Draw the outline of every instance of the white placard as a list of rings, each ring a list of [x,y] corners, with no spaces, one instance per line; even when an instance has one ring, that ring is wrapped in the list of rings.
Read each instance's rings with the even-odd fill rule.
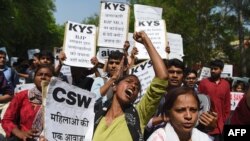
[[[134,11],[135,19],[138,20],[158,20],[162,19],[162,8],[149,6],[146,5],[134,4]]]
[[[233,112],[242,98],[243,98],[244,94],[245,93],[235,92],[230,92],[231,98],[231,109]]]
[[[59,63],[59,61],[58,57],[60,53],[62,50],[62,48],[56,47],[54,47],[54,52],[55,60],[54,61],[55,67],[57,67]],[[71,76],[71,73],[70,66],[63,65],[60,70],[60,72],[64,75]]]
[[[170,50],[170,54],[176,54],[178,56],[184,56],[183,49],[183,39],[180,34],[171,33],[167,32],[167,40],[169,44]],[[171,57],[170,59],[172,59]]]
[[[52,78],[49,84],[48,89],[48,93],[46,97],[45,116],[45,135],[46,139],[50,141],[55,140],[60,140],[64,141],[71,140],[78,140],[91,141],[93,133],[94,119],[94,110],[95,96],[94,94],[75,86],[69,84],[54,78]]]
[[[223,70],[221,74],[221,77],[225,78],[230,77],[234,76],[233,75],[233,65],[227,64],[225,64]]]
[[[6,54],[6,62],[10,61],[9,60],[9,58],[7,52],[6,47],[0,47],[0,50],[4,51]]]
[[[138,95],[137,101],[136,99],[135,103],[138,103],[144,94],[145,94],[146,90],[155,76],[155,73],[153,68],[152,61],[150,60],[146,60],[148,61],[145,61],[137,65],[130,69],[130,74],[134,74],[135,75],[139,78],[142,88],[141,89],[141,93],[142,94]]]
[[[33,55],[36,53],[39,53],[41,51],[38,49],[29,49],[27,52],[29,61],[31,59],[33,59]]]
[[[127,39],[128,30],[129,22],[129,5],[122,3],[106,2],[102,2],[101,5],[101,11],[100,15],[99,28],[98,41],[97,45],[102,47],[106,47],[123,48],[124,43]]]
[[[11,66],[13,66],[13,63],[18,62],[18,57],[11,57]]]
[[[103,60],[107,60],[109,55],[113,52],[116,51],[124,52],[123,51],[123,49],[119,48],[111,48],[99,47],[99,54],[98,54],[100,59]]]
[[[166,28],[165,21],[163,20],[156,20],[152,21],[136,21],[135,24],[135,29],[137,32],[140,31],[144,31],[146,32],[148,36],[151,40],[154,46],[161,57],[162,58],[166,58],[166,54],[165,50],[166,44]],[[141,43],[135,42],[135,46],[137,47],[138,51],[139,51],[137,56],[139,60],[140,59],[148,59],[150,58],[147,51],[143,45]]]
[[[183,61],[183,57],[182,59],[183,55],[179,54],[171,53],[171,50],[170,53],[167,55],[170,56],[166,59],[174,59],[175,58],[181,60],[179,61]]]
[[[210,74],[211,70],[211,69],[207,67],[203,67],[201,71],[201,73],[198,79],[199,81],[205,78],[207,78],[211,76],[211,72]]]
[[[88,68],[92,68],[93,66],[91,63],[91,58],[95,56],[96,50],[96,29],[95,25],[87,25],[68,21],[65,28],[65,35],[63,49],[65,53],[67,58],[64,62],[64,64],[71,66],[84,67]]]

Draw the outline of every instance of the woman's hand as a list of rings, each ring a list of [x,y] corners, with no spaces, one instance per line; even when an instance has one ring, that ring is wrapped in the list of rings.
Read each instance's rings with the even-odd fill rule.
[[[217,123],[218,117],[217,113],[213,112],[205,112],[201,114],[199,118],[199,122],[204,125],[206,129],[212,130],[217,127]]]
[[[12,133],[20,139],[24,141],[28,141],[29,137],[31,139],[32,138],[38,135],[35,134],[38,132],[36,129],[32,129],[27,131],[23,131],[17,128],[14,128],[12,132]]]

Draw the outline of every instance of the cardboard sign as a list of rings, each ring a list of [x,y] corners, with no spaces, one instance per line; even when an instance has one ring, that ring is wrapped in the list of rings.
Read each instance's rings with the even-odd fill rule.
[[[75,140],[79,141],[82,140],[86,141],[91,141],[93,133],[94,121],[94,112],[95,94],[91,93],[88,91],[79,88],[59,80],[55,78],[52,78],[49,84],[46,98],[45,113],[45,138],[50,141],[55,140],[64,140],[62,141]]]
[[[65,35],[63,49],[65,53],[67,58],[64,62],[64,64],[71,66],[83,67],[90,68],[94,66],[91,63],[91,58],[95,56],[96,50],[96,27],[93,25],[87,25],[68,21],[65,28]]]
[[[123,48],[124,43],[127,39],[128,30],[129,22],[129,13],[130,15],[129,5],[122,3],[106,2],[102,2],[101,5],[101,11],[100,15],[99,28],[98,41],[97,45],[103,47]]]
[[[161,58],[165,58],[166,56],[165,48],[167,44],[166,43],[166,28],[165,21],[163,20],[155,20],[153,21],[136,21],[135,24],[135,29],[137,32],[140,31],[144,31],[146,32],[148,36],[151,40],[155,48],[161,57]],[[148,59],[150,58],[147,51],[143,45],[141,43],[135,42],[135,46],[136,46],[139,52],[138,53],[137,57],[140,59]]]

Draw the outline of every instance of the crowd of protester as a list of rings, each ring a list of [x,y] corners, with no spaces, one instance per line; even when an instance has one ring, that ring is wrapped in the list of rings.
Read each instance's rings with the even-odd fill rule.
[[[186,141],[190,140],[195,141],[223,141],[223,129],[225,124],[250,124],[250,96],[249,83],[237,81],[233,87],[229,80],[220,77],[225,64],[220,60],[212,60],[208,65],[211,70],[211,77],[205,78],[198,82],[198,75],[197,70],[187,67],[181,60],[175,59],[162,59],[155,49],[151,41],[144,31],[134,33],[134,40],[144,45],[151,59],[155,74],[155,77],[150,84],[145,94],[138,104],[133,104],[141,90],[141,83],[137,76],[130,74],[128,70],[143,60],[136,59],[138,52],[136,47],[133,48],[131,54],[128,54],[129,42],[124,42],[124,52],[117,51],[111,52],[106,63],[102,65],[94,55],[91,61],[93,68],[77,67],[70,66],[71,74],[71,80],[60,72],[63,65],[63,61],[67,58],[62,51],[58,57],[59,65],[55,66],[53,53],[49,51],[44,51],[34,54],[33,59],[29,60],[20,60],[11,67],[7,65],[5,52],[0,50],[0,93],[1,121],[0,140],[14,141],[17,140],[47,140],[41,135],[43,130],[42,112],[41,107],[42,102],[41,89],[41,80],[50,81],[52,76],[57,77],[63,81],[94,93],[96,97],[96,101],[94,109],[95,113],[95,119],[93,139],[95,141],[105,140],[106,141],[116,140],[125,141],[134,140],[165,141],[169,140],[174,141]],[[234,112],[230,110],[230,91],[245,93]],[[19,79],[24,78],[26,83],[34,83],[34,87],[30,89],[15,93],[14,92],[16,85],[20,84]],[[166,53],[171,53],[171,47],[167,46]],[[129,118],[128,114],[133,116],[133,121]]]

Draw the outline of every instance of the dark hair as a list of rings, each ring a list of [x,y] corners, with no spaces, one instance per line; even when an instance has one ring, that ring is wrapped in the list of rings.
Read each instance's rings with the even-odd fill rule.
[[[200,110],[200,102],[198,97],[197,94],[195,94],[194,90],[191,88],[184,86],[180,87],[178,87],[170,90],[166,95],[165,93],[165,99],[164,108],[163,106],[164,111],[163,112],[168,115],[170,113],[168,113],[172,107],[173,107],[175,102],[177,98],[181,95],[187,94],[187,93],[192,95],[196,100],[198,105],[197,105],[199,109],[197,110]]]
[[[33,57],[35,57],[39,58],[40,53],[35,53],[34,52]]]
[[[214,60],[209,63],[210,68],[215,67],[220,67],[218,68],[222,69],[224,68],[224,64],[223,61],[222,61],[218,59]]]
[[[173,59],[168,60],[167,65],[166,63],[167,68],[171,68],[170,67],[174,66],[183,70],[184,72],[185,70],[185,64],[181,61],[178,59],[175,58]]]
[[[184,74],[184,78],[186,78],[189,74],[194,73],[196,76],[197,78],[197,74],[198,75],[196,70],[189,68],[185,68]]]
[[[54,67],[50,64],[39,64],[36,69],[35,71],[35,75],[34,75],[35,77],[37,73],[40,69],[44,68],[48,68],[52,73],[54,77],[55,73],[54,75],[55,72],[54,71]]]
[[[44,50],[40,52],[38,57],[39,59],[39,60],[44,56],[45,56],[51,59],[51,63],[54,64],[54,56],[53,55],[50,51]]]
[[[127,57],[125,57],[124,53],[121,52],[117,50],[115,51],[113,51],[109,54],[108,61],[111,59],[119,60],[123,60],[122,59],[124,55],[124,65],[127,65],[128,63]]]
[[[5,51],[1,50],[0,49],[0,54],[7,56],[5,55],[7,55]]]
[[[236,89],[238,86],[242,86],[242,89],[244,93],[246,90],[246,84],[244,82],[240,81],[236,81],[236,84],[233,86],[233,90],[236,91]]]
[[[139,83],[139,84],[138,88],[140,93],[141,89],[141,84],[139,79],[136,75],[130,74],[128,75],[124,75],[124,76],[119,78],[119,79],[114,82],[116,84],[117,84],[123,80],[127,78],[132,76],[133,77],[137,78]]]

